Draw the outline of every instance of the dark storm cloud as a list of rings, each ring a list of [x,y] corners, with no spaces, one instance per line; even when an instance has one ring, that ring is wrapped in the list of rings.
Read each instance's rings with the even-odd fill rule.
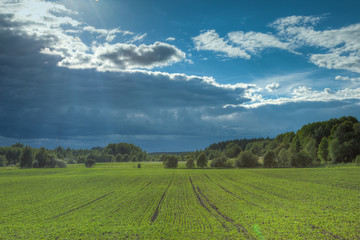
[[[210,78],[155,72],[140,71],[116,72],[97,72],[93,70],[74,70],[56,67],[58,57],[39,54],[43,42],[19,36],[8,30],[0,30],[0,43],[3,50],[0,55],[0,93],[0,136],[17,139],[64,138],[73,138],[79,136],[85,136],[92,137],[110,135],[177,135],[205,135],[217,128],[220,133],[222,128],[216,127],[216,122],[208,122],[203,120],[204,113],[210,108],[220,108],[226,104],[240,104],[247,100],[242,97],[245,88],[225,86],[219,86]]]
[[[95,55],[103,62],[105,61],[105,66],[107,61],[109,62],[109,67],[124,69],[133,68],[153,68],[159,66],[164,66],[185,59],[185,53],[176,48],[175,46],[160,42],[156,42],[151,45],[143,45],[138,46],[131,44],[119,44],[111,45],[107,44],[94,48]]]

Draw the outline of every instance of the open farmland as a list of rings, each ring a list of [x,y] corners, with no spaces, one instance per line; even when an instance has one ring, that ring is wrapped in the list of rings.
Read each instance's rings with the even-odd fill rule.
[[[87,239],[178,239],[273,239],[360,239],[360,168],[278,169],[231,169],[227,170],[213,169],[164,169],[157,163],[143,163],[141,169],[134,168],[134,164],[100,164],[89,170],[80,165],[63,169],[30,169],[24,170],[0,168],[0,239],[47,239],[51,238],[70,239],[78,238]]]

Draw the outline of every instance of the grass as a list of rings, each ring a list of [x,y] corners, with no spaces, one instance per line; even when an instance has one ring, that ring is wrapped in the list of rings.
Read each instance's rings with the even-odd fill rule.
[[[358,223],[360,218],[360,167],[332,168],[292,169],[163,169],[161,163],[141,163],[142,168],[136,168],[137,163],[104,163],[88,170],[82,165],[72,165],[65,169],[22,169],[0,168],[0,239],[181,239],[360,239],[360,227]]]

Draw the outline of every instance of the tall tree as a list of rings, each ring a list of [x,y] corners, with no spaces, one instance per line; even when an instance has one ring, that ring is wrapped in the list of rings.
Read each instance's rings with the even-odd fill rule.
[[[202,153],[198,156],[197,161],[197,166],[201,168],[207,167],[208,161],[206,156],[205,153]]]
[[[35,156],[35,160],[36,159],[38,163],[38,167],[42,168],[45,167],[47,161],[48,155],[44,147],[41,147],[39,151]]]
[[[33,156],[32,149],[28,146],[26,146],[23,150],[20,157],[20,168],[30,168],[32,166]]]

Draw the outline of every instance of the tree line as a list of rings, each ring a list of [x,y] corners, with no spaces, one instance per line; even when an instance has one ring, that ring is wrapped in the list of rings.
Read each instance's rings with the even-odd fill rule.
[[[84,164],[89,167],[98,162],[139,162],[152,160],[152,158],[148,157],[148,154],[139,147],[132,144],[124,143],[114,143],[108,144],[105,148],[97,147],[90,149],[76,149],[64,148],[60,146],[54,149],[46,149],[42,146],[40,149],[32,148],[21,143],[17,143],[8,147],[0,147],[0,166],[17,166],[21,168],[46,168],[65,167],[69,164],[74,164],[79,163]]]
[[[186,161],[186,166],[192,168],[196,166],[192,162],[197,161],[200,155],[210,161],[210,167],[219,168],[248,167],[246,168],[259,167],[271,168],[278,167],[313,167],[331,164],[348,163],[354,163],[360,166],[360,122],[354,117],[350,116],[321,122],[316,122],[305,125],[295,133],[291,132],[284,133],[279,135],[273,139],[268,138],[252,139],[240,139],[227,141],[216,143],[211,145],[203,151],[199,151],[188,154],[179,158]],[[168,167],[165,161],[163,166]]]

